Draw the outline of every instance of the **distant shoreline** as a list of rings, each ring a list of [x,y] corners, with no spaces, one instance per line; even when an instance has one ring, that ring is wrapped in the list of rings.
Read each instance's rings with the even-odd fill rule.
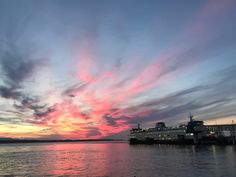
[[[42,143],[59,142],[108,142],[123,141],[127,141],[123,139],[90,139],[74,140],[67,139],[65,140],[42,140],[26,139],[0,139],[0,144],[15,143]]]

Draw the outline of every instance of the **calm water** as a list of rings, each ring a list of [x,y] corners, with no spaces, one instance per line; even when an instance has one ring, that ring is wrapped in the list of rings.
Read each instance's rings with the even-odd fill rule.
[[[60,143],[4,144],[0,144],[0,176],[8,175],[19,176],[76,176],[101,177],[105,176],[124,177],[152,177],[193,176],[200,177],[204,176],[209,177],[217,176],[222,177],[236,177],[236,146],[192,146],[158,145],[130,145],[126,143],[100,143]]]

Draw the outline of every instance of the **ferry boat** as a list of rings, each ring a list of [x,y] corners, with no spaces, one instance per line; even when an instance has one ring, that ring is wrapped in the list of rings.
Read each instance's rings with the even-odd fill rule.
[[[133,128],[130,130],[129,139],[130,144],[139,144],[143,143],[148,144],[160,143],[171,144],[235,144],[235,136],[236,124],[232,125],[231,130],[230,132],[228,129],[230,136],[222,136],[222,133],[216,132],[212,132],[210,126],[205,126],[203,121],[198,121],[193,119],[193,115],[191,113],[189,117],[190,121],[185,125],[181,125],[178,127],[166,127],[165,123],[163,122],[157,122],[155,127],[153,128],[146,129],[142,129],[139,123],[137,128]],[[217,125],[220,126],[222,131],[226,131],[227,130],[222,130],[222,125]]]

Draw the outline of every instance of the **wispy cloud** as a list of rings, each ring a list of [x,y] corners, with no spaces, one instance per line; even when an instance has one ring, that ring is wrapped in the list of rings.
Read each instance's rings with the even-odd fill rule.
[[[173,35],[164,33],[163,36],[173,36],[171,41],[163,43],[162,50],[154,45],[158,42],[154,35],[153,24],[163,25],[158,15],[166,14],[153,9],[148,2],[143,10],[151,8],[143,19],[126,4],[123,14],[117,16],[120,6],[116,9],[114,5],[106,5],[115,9],[116,13],[111,13],[111,17],[106,17],[105,12],[98,7],[94,7],[94,14],[76,10],[69,4],[65,8],[58,4],[49,3],[49,10],[45,7],[39,14],[49,18],[40,18],[40,23],[51,27],[40,34],[41,30],[34,30],[41,25],[35,24],[24,32],[23,27],[28,18],[27,14],[18,22],[17,28],[10,27],[10,31],[4,41],[0,53],[1,78],[0,87],[1,104],[6,105],[0,116],[0,122],[16,124],[37,126],[40,130],[38,135],[43,137],[74,138],[98,138],[124,132],[138,122],[148,126],[158,120],[163,120],[173,124],[185,121],[188,112],[190,111],[197,114],[199,119],[210,119],[235,115],[234,107],[236,103],[234,91],[236,87],[234,77],[236,73],[235,65],[212,75],[205,71],[205,77],[211,78],[198,84],[192,82],[189,87],[173,84],[184,78],[191,82],[191,78],[185,73],[199,75],[205,61],[214,66],[215,59],[227,54],[236,46],[234,31],[236,27],[228,18],[233,18],[233,1],[209,1],[198,4],[184,19]],[[24,41],[24,35],[18,40],[19,35],[29,33],[29,38],[42,42],[56,53],[49,62],[38,57]],[[29,88],[29,82],[36,73],[43,72],[42,67],[47,67],[52,75],[48,76],[48,90],[44,90],[42,94],[34,94]],[[50,79],[51,77],[58,80],[64,74],[67,60],[71,62],[66,77],[69,83],[65,84],[60,88],[53,84]],[[42,40],[34,36],[33,33],[40,37],[47,35],[47,39]],[[167,93],[160,91],[164,84],[167,89]],[[37,84],[37,77],[33,91],[38,91]],[[70,15],[61,16],[57,12],[63,12]],[[88,4],[84,3],[82,7],[89,8]],[[116,23],[110,19],[118,19]],[[176,25],[166,25],[174,28]],[[113,33],[119,33],[115,38]],[[54,41],[60,41],[60,46]],[[2,34],[9,30],[2,30]],[[111,12],[109,8],[106,12]],[[147,23],[145,19],[150,19]]]

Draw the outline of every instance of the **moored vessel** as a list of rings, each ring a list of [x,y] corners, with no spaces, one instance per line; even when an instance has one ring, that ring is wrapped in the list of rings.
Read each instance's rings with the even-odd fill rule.
[[[155,127],[153,128],[144,129],[140,127],[140,124],[138,124],[137,128],[133,128],[130,130],[129,139],[130,144],[168,144],[235,144],[236,140],[236,131],[235,133],[236,128],[236,124],[228,125],[229,126],[223,125],[204,125],[203,121],[194,120],[192,114],[189,115],[190,120],[187,124],[181,125],[178,127],[167,127],[164,122],[157,122]]]

